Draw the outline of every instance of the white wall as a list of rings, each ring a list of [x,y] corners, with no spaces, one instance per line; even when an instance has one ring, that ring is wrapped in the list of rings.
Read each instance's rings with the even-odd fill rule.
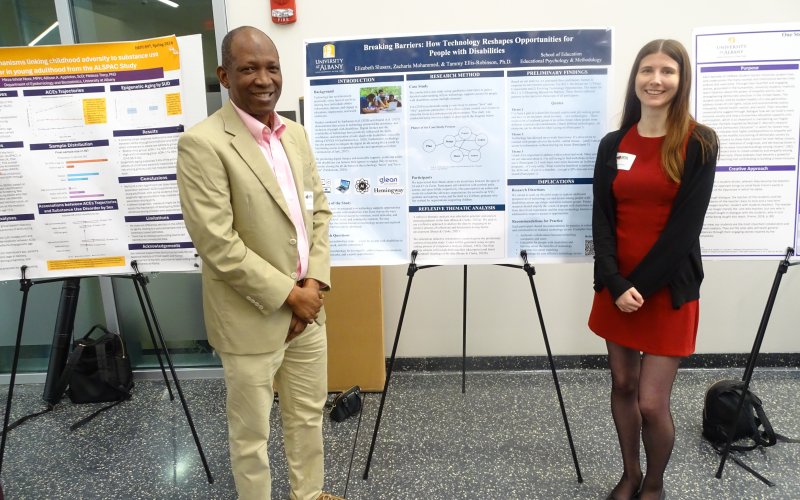
[[[550,28],[609,27],[614,28],[615,95],[612,109],[621,110],[625,81],[634,56],[643,43],[655,38],[675,38],[691,50],[692,27],[800,21],[800,3],[796,0],[709,0],[656,3],[628,0],[601,2],[594,0],[567,0],[555,3],[532,0],[509,0],[486,3],[460,0],[407,0],[392,4],[398,7],[390,14],[373,1],[297,0],[299,21],[293,25],[281,26],[270,23],[268,2],[261,0],[226,0],[229,28],[247,24],[262,28],[275,40],[281,54],[284,88],[279,109],[295,109],[303,90],[303,41],[309,39],[452,32],[520,30]],[[536,355],[545,353],[526,273],[490,265],[469,267],[468,322],[468,354],[480,356],[503,355]],[[778,263],[774,261],[705,262],[706,276],[702,291],[700,324],[697,347],[699,353],[750,352]],[[452,266],[419,271],[415,276],[397,356],[457,356],[461,354],[462,266]],[[591,264],[552,264],[536,266],[536,284],[554,354],[604,354],[604,344],[585,327],[593,296]],[[800,352],[800,266],[795,267],[784,276],[761,352]],[[405,265],[383,268],[386,352],[390,353],[407,281]]]

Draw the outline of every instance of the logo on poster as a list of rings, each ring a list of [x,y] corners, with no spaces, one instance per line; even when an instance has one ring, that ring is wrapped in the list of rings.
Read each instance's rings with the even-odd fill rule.
[[[381,186],[395,186],[399,184],[399,177],[395,175],[385,175],[378,178],[378,184]]]
[[[725,43],[720,43],[715,47],[720,57],[726,57],[739,56],[743,55],[745,51],[746,45],[745,43],[736,43],[736,36],[729,36]]]
[[[314,64],[316,73],[321,74],[342,73],[344,69],[343,58],[336,58],[336,49],[334,44],[329,43],[324,45],[322,48],[322,59],[315,59]]]
[[[323,191],[325,194],[329,194],[331,192],[331,188],[332,182],[330,178],[321,178],[321,182],[323,187]]]
[[[404,188],[400,187],[373,187],[373,194],[380,195],[402,195],[404,192]]]
[[[363,194],[367,193],[369,191],[370,185],[369,181],[364,178],[360,178],[356,180],[355,184],[355,188],[358,193]]]
[[[347,179],[340,179],[340,182],[336,189],[341,193],[343,194],[347,192],[348,191],[350,187],[351,181]]]

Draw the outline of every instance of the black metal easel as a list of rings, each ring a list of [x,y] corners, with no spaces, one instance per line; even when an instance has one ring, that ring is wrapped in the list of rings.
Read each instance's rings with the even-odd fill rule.
[[[414,275],[419,270],[440,266],[430,265],[417,266],[415,262],[418,253],[415,249],[411,254],[411,260],[407,272],[408,280],[397,328],[377,416],[370,448],[364,473],[363,479],[368,479],[371,462],[373,456],[389,385],[395,362],[397,348]],[[570,429],[558,378],[548,339],[538,296],[533,279],[536,269],[528,262],[527,253],[524,249],[520,254],[524,264],[522,266],[506,264],[500,266],[525,270],[529,280],[550,365],[568,440],[570,447],[579,484],[583,481],[578,462],[576,451]],[[462,393],[465,393],[466,350],[466,320],[467,266],[464,266],[462,331],[463,335],[462,364]]]
[[[790,266],[800,264],[800,262],[790,262],[790,257],[795,254],[793,247],[788,247],[783,260],[779,263],[773,283],[750,355],[749,355],[745,371],[742,379],[743,383],[743,389],[740,395],[735,416],[727,430],[727,439],[726,444],[721,453],[722,457],[715,477],[720,479],[726,462],[729,457],[737,423],[741,414],[744,403],[745,396],[748,390],[761,346],[782,278]],[[748,467],[749,471],[770,486],[774,485]]]
[[[22,423],[25,419],[51,411],[62,395],[54,393],[60,374],[64,367],[74,324],[80,278],[61,278],[40,280],[35,282],[26,277],[27,266],[21,266],[20,289],[23,293],[6,405],[2,435],[0,439],[0,473],[2,469],[6,439],[9,429],[9,422],[23,329],[29,291],[33,285],[60,281],[64,281],[57,319],[53,344],[43,398],[48,405],[47,409],[19,420],[16,424]],[[177,375],[159,325],[147,288],[148,279],[140,272],[136,261],[132,261],[133,275],[124,277],[133,280],[137,295],[170,398],[174,400],[172,391],[160,353],[163,351],[179,396],[209,483],[214,482],[186,401],[183,395]],[[156,341],[153,325],[161,343]]]
[[[62,395],[58,393],[59,377],[64,368],[69,352],[80,287],[80,278],[58,278],[41,280],[34,282],[26,277],[27,266],[22,265],[20,269],[21,274],[20,289],[23,293],[16,341],[4,418],[4,423],[0,440],[0,472],[2,468],[6,439],[8,432],[30,419],[40,416],[53,410]],[[30,288],[35,284],[53,283],[54,282],[63,282],[58,308],[46,379],[43,394],[43,399],[46,405],[44,410],[27,415],[9,425],[11,404],[15,382],[28,296]]]

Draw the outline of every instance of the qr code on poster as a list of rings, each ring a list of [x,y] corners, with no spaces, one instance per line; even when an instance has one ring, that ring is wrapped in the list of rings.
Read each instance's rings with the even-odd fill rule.
[[[585,240],[585,256],[594,255],[595,251],[594,250],[594,244],[593,239],[591,240]]]

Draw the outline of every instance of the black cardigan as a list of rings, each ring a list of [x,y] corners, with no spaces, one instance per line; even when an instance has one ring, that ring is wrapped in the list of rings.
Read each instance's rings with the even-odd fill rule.
[[[616,201],[613,196],[612,185],[617,173],[616,160],[619,144],[629,128],[609,133],[600,141],[594,172],[593,192],[594,196],[592,223],[595,254],[594,261],[594,289],[599,292],[606,286],[615,300],[633,286],[646,298],[665,286],[669,286],[673,306],[676,310],[684,303],[699,298],[699,291],[703,276],[699,238],[712,191],[718,150],[716,136],[712,130],[706,127],[699,126],[696,132],[704,135],[714,147],[704,162],[700,142],[692,135],[689,139],[681,182],[665,226],[657,240],[642,260],[628,276],[622,276],[619,272],[616,249]]]

